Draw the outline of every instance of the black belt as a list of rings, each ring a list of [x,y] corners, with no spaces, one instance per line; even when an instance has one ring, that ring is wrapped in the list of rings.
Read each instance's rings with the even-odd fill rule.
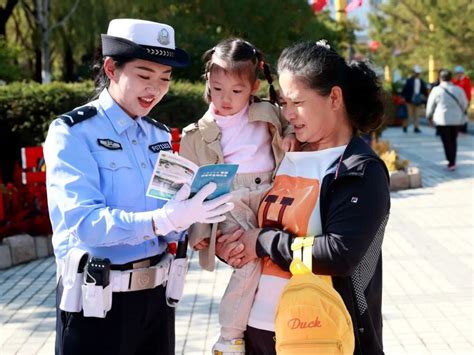
[[[134,269],[145,268],[158,264],[161,260],[165,253],[161,253],[163,254],[156,255],[151,257],[138,260],[123,264],[115,264],[111,265],[111,270],[117,270],[122,271]]]

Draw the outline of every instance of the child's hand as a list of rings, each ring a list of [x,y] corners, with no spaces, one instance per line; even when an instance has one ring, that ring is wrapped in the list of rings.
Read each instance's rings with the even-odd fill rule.
[[[205,249],[209,247],[210,238],[205,238],[193,246],[192,248],[197,251]]]
[[[286,152],[299,151],[300,149],[300,143],[296,138],[295,134],[291,133],[283,137],[282,146],[284,151]]]

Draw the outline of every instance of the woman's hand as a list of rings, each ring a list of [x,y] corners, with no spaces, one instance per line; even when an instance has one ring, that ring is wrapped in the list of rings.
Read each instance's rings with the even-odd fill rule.
[[[218,232],[217,237],[215,251],[218,256],[227,262],[229,259],[242,252],[244,248],[244,245],[240,239],[243,234],[243,229],[238,229],[233,232],[227,234],[221,235],[220,231]]]
[[[296,135],[294,133],[290,133],[283,137],[282,143],[282,147],[285,152],[299,151],[300,149],[300,142],[296,139]]]
[[[249,262],[253,260],[258,258],[256,251],[256,245],[258,237],[262,229],[257,229],[252,229],[244,232],[240,237],[240,241],[243,245],[243,250],[239,253],[229,257],[227,261],[229,265],[238,268],[242,267]]]

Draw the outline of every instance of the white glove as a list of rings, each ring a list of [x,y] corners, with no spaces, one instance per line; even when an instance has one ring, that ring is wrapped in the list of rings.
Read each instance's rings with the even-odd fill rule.
[[[233,198],[230,193],[220,196],[212,200],[204,201],[207,197],[215,191],[218,186],[214,183],[210,183],[206,185],[190,199],[186,199],[189,195],[189,185],[184,185],[178,192],[175,199],[167,202],[161,209],[157,210],[153,218],[155,234],[160,235],[165,235],[172,231],[182,231],[187,229],[193,224],[197,222],[204,223],[218,223],[225,220],[224,214],[233,209],[234,204],[229,201]]]

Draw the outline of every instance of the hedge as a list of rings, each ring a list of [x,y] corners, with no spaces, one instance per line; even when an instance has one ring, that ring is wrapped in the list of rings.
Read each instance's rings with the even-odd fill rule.
[[[91,82],[69,84],[68,83],[55,82],[47,85],[42,85],[35,83],[15,83],[8,85],[0,86],[0,126],[20,135],[22,143],[26,145],[39,144],[44,140],[49,124],[58,115],[88,102],[93,95],[94,89]],[[181,128],[188,123],[192,122],[205,112],[206,106],[202,98],[202,94],[204,87],[201,83],[195,84],[187,82],[174,82],[171,86],[170,90],[161,103],[156,106],[149,115],[168,125]]]
[[[60,114],[71,110],[90,101],[94,91],[93,82],[75,83],[54,82],[46,85],[35,83],[18,83],[0,86],[0,160],[4,181],[10,181],[14,163],[20,159],[20,147],[41,144],[44,140],[50,122]],[[197,120],[206,110],[207,106],[202,97],[205,83],[193,83],[182,81],[172,82],[169,93],[165,97],[152,111],[149,115],[172,127],[182,128],[188,124]],[[258,94],[265,97],[268,90],[268,84],[263,80]],[[387,100],[389,106],[392,100]],[[390,111],[391,107],[386,108]]]
[[[94,93],[93,82],[75,83],[69,83],[55,82],[45,85],[27,82],[29,83],[13,83],[8,85],[0,86],[0,158],[4,181],[10,181],[14,162],[19,160],[21,147],[41,144],[45,138],[49,124],[57,116],[89,101]],[[181,128],[199,118],[205,111],[207,106],[202,97],[204,83],[194,83],[176,81],[172,83],[169,93],[165,97],[152,111],[149,115],[172,127]]]

